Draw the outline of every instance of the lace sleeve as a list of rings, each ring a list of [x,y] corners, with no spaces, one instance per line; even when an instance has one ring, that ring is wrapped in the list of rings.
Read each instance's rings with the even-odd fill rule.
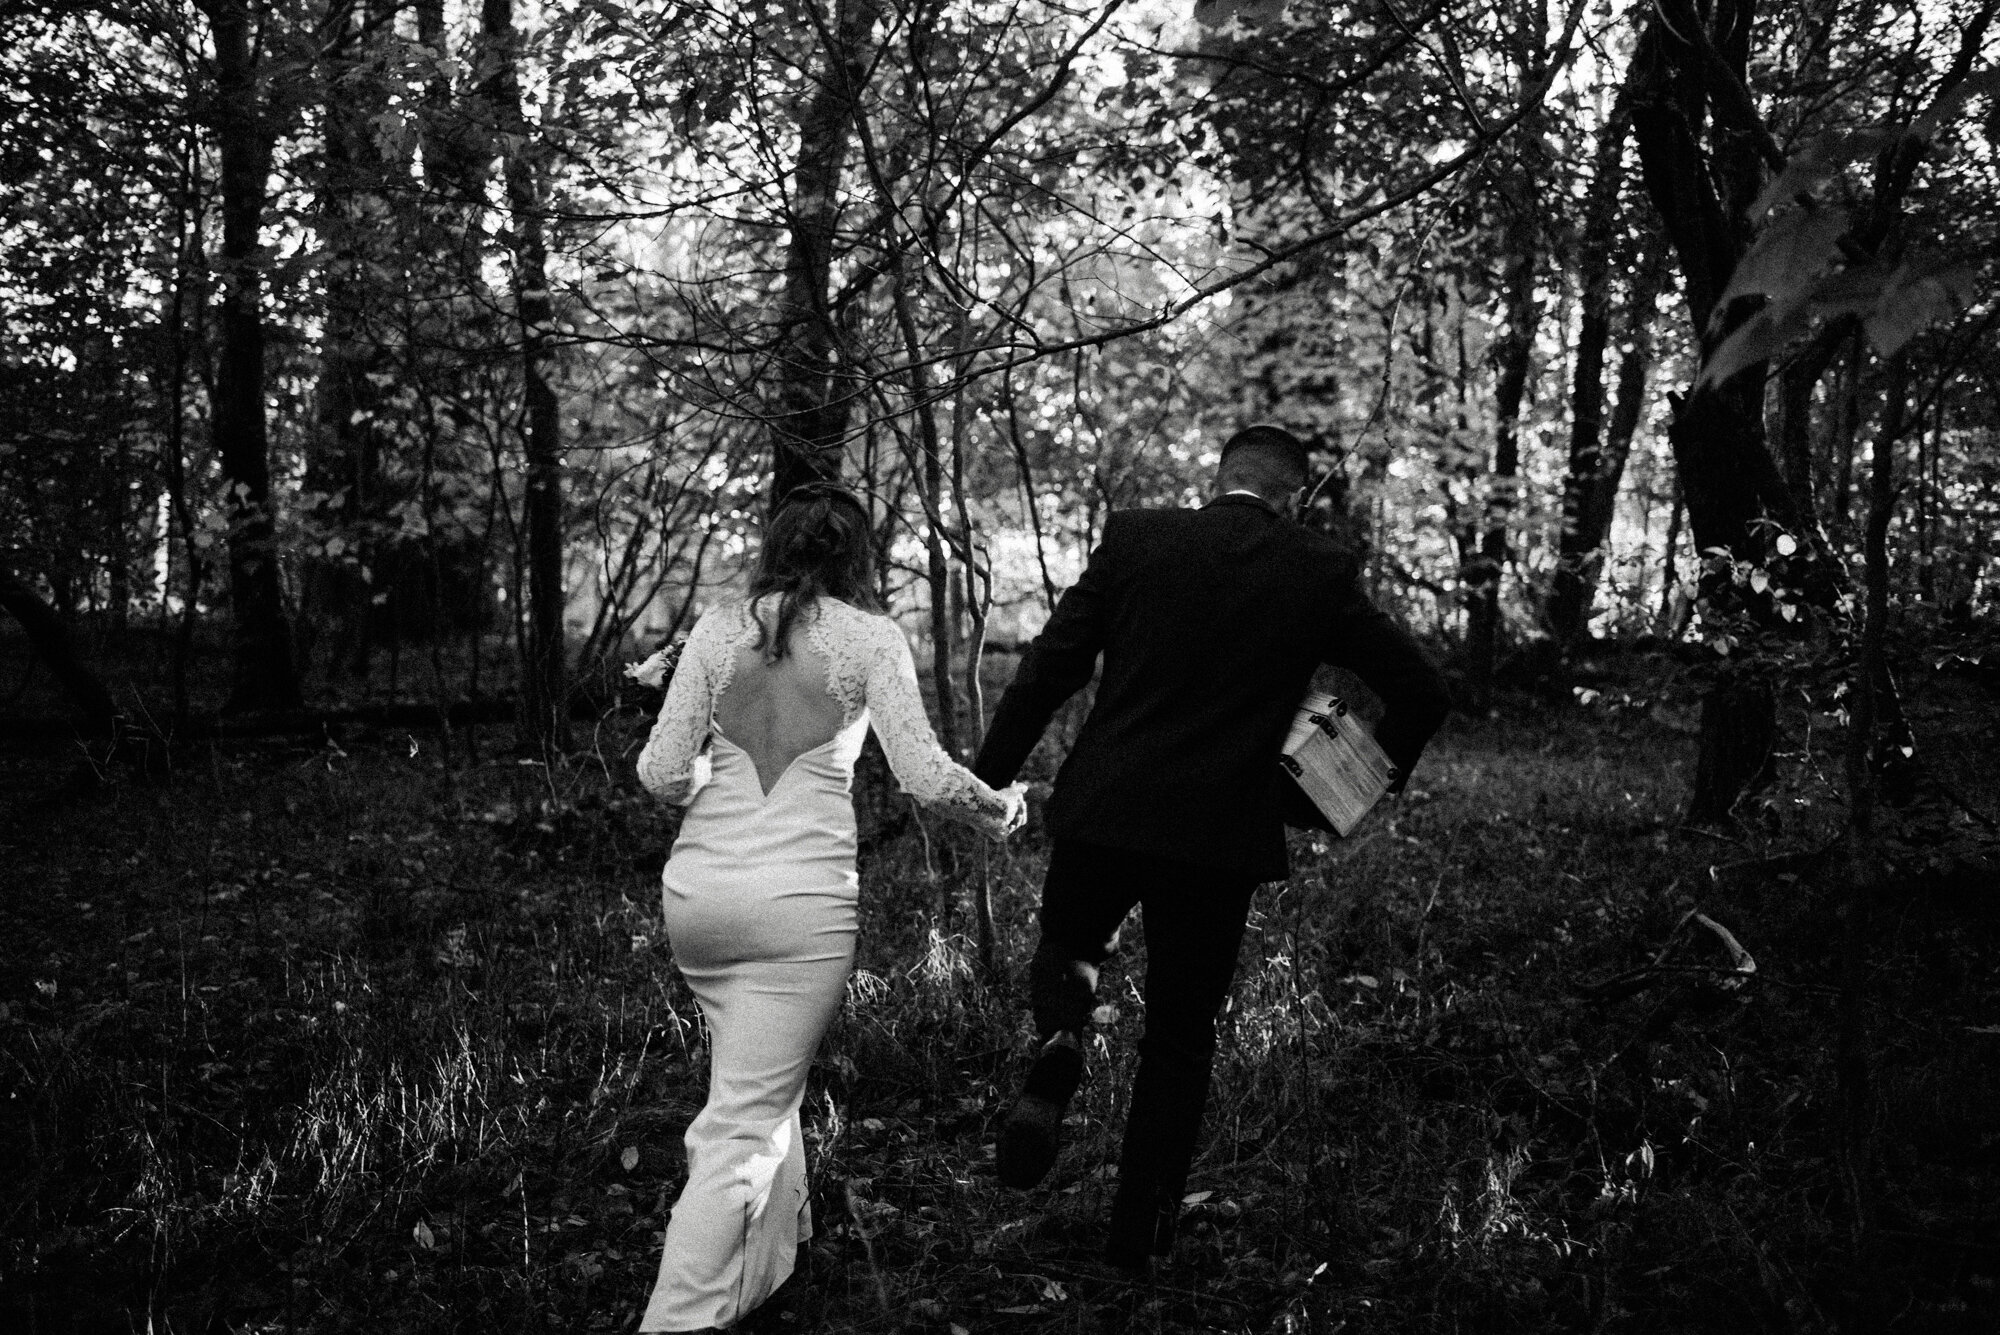
[[[719,674],[716,655],[732,653],[718,614],[712,611],[697,623],[668,684],[664,702],[636,765],[642,786],[669,805],[685,806],[709,779],[710,767],[706,750]]]
[[[864,686],[871,722],[895,776],[906,791],[921,804],[975,827],[995,839],[1007,834],[1008,799],[975,777],[967,768],[952,760],[939,744],[925,712],[911,651],[899,628],[885,618],[873,618]]]

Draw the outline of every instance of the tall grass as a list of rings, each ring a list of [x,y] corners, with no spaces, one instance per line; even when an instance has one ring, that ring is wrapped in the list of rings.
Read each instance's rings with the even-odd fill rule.
[[[807,1278],[757,1319],[760,1329],[828,1331],[1717,1331],[1831,1329],[1847,1283],[1822,1110],[1829,1093],[1811,887],[1721,902],[1710,867],[1751,853],[1672,829],[1687,745],[1644,719],[1552,714],[1454,727],[1427,758],[1413,794],[1345,844],[1299,842],[1292,880],[1261,892],[1247,932],[1179,1255],[1150,1290],[1108,1287],[1091,1263],[1107,1206],[1141,1013],[1142,937],[1105,974],[1090,1076],[1047,1190],[1007,1194],[991,1180],[989,1122],[1019,1079],[1027,1019],[1019,987],[1047,845],[1037,830],[989,853],[884,794],[865,793],[863,944],[847,1002],[815,1068],[806,1107],[818,1227]],[[454,769],[405,737],[339,747],[225,751],[161,789],[115,789],[91,807],[43,811],[9,836],[8,965],[0,1021],[9,1089],[0,1130],[0,1324],[19,1331],[627,1331],[643,1301],[683,1162],[680,1136],[705,1094],[702,1023],[661,941],[654,894],[671,825],[629,779],[627,726],[606,730],[597,753],[554,770],[507,760]],[[1995,1174],[1961,1139],[2000,1131],[1954,1093],[1977,1062],[1921,1043],[1941,1026],[1912,1014],[1889,1086],[1909,1116],[1910,1162],[1975,1191]],[[1970,1329],[1993,1310],[1986,1253],[1960,1251],[1955,1275],[1912,1263],[1897,1272],[1928,1329]],[[1717,999],[1684,921],[1697,904],[1728,918],[1758,953],[1768,986]],[[1618,1001],[1578,992],[1662,950],[1692,972]],[[981,968],[969,899],[984,876],[1000,923],[995,976]]]

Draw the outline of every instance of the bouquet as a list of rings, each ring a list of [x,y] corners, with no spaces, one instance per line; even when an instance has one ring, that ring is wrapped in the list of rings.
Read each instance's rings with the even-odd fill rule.
[[[663,689],[675,670],[686,643],[684,638],[666,644],[642,661],[628,664],[623,670],[625,676],[649,688]]]

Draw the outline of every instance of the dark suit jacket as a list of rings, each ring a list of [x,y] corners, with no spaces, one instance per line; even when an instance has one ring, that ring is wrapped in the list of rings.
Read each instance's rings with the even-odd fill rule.
[[[1290,521],[1255,496],[1219,497],[1202,510],[1116,511],[1079,581],[1066,592],[1000,701],[974,770],[996,788],[1013,781],[1056,708],[1089,681],[1100,653],[1104,668],[1094,705],[1058,775],[1046,815],[1052,834],[1277,879],[1288,873],[1277,759],[1297,704],[1321,661],[1351,669],[1380,697],[1385,709],[1376,739],[1405,776],[1449,708],[1449,693],[1439,673],[1405,632],[1358,591],[1356,563],[1323,536]]]

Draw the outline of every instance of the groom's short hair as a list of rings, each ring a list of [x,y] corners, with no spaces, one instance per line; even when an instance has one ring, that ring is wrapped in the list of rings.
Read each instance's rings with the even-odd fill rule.
[[[1239,431],[1223,443],[1217,475],[1217,486],[1247,487],[1265,495],[1276,496],[1305,486],[1310,472],[1308,447],[1297,437],[1280,426],[1260,422]]]

